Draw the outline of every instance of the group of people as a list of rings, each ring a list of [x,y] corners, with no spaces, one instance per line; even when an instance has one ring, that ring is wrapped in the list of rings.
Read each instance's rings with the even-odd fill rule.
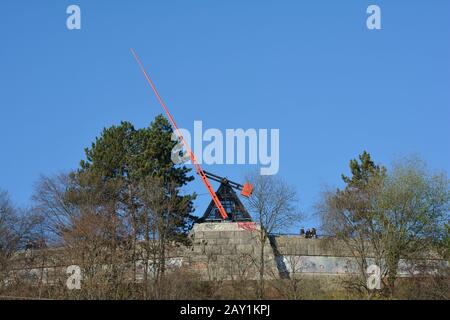
[[[300,229],[300,236],[302,236],[308,239],[316,238],[318,237],[317,234],[316,229],[314,228],[307,229],[306,231],[306,233],[304,228]]]

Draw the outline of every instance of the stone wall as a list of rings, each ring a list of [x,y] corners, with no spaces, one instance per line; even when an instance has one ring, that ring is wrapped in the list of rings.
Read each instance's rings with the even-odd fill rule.
[[[183,268],[198,273],[204,280],[241,280],[258,279],[261,265],[261,230],[257,225],[252,228],[238,223],[228,222],[216,222],[195,224],[189,235],[192,241],[190,246],[177,245],[172,247],[167,253],[166,261],[167,265],[167,271]],[[330,239],[307,239],[301,236],[271,236],[264,246],[265,278],[270,279],[305,275],[333,277],[357,273],[358,268],[350,252],[337,241]],[[27,269],[34,273],[40,273],[44,267],[49,270],[63,269],[68,266],[79,262],[66,257],[64,248],[42,250],[43,254],[38,251],[29,253],[25,252],[17,253],[15,260],[15,270],[21,272]],[[401,261],[399,268],[400,275],[408,276],[411,266]],[[144,262],[138,260],[136,273],[138,281],[144,273]],[[45,256],[45,265],[38,257]],[[437,260],[438,263],[444,263],[448,266],[446,261]],[[376,263],[369,258],[368,264]]]
[[[248,279],[255,279],[259,276],[260,256],[260,237],[261,231],[258,227],[253,231],[244,229],[237,223],[222,222],[224,223],[204,223],[195,225],[192,232],[193,245],[186,257],[186,262],[205,277],[210,279],[214,278],[233,279],[239,278]],[[304,275],[312,276],[331,277],[355,274],[359,273],[358,266],[350,251],[341,243],[332,238],[308,239],[302,236],[271,236],[264,247],[264,256],[266,268],[265,273],[266,278],[281,278]],[[414,266],[405,261],[401,260],[399,266],[399,276],[410,276]],[[368,264],[375,264],[375,260],[369,257],[367,260]],[[434,262],[426,260],[440,265],[447,262],[439,260]]]
[[[320,256],[335,256],[339,255],[344,256],[348,256],[351,254],[342,247],[340,248],[335,248],[337,247],[335,243],[331,246],[323,239],[318,239],[314,238],[310,239],[300,236],[283,236],[276,236],[272,237],[272,242],[278,252],[279,255],[289,255]]]
[[[201,274],[204,279],[257,279],[259,275],[259,267],[261,263],[261,244],[260,239],[261,231],[258,225],[253,231],[243,228],[239,223],[225,222],[195,224],[191,232],[192,246],[186,253],[184,260],[184,265]],[[271,279],[290,276],[295,274],[316,275],[322,276],[327,275],[334,276],[344,274],[355,273],[357,268],[349,252],[335,243],[331,246],[323,239],[310,239],[300,236],[273,236],[264,244],[265,277]]]
[[[261,231],[259,227],[247,228],[235,222],[224,222],[220,223],[206,223],[196,224],[191,232],[192,244],[189,254],[187,254],[187,264],[193,269],[201,273],[203,278],[212,279],[256,279],[259,275],[259,269],[261,258],[261,240],[260,242]],[[264,246],[265,276],[270,277],[277,276],[278,272],[275,255],[268,239]]]

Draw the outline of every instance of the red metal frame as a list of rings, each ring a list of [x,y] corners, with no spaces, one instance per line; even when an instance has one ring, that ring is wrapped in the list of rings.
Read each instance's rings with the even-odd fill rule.
[[[191,161],[211,196],[223,219],[227,219],[228,216],[220,201],[210,183],[199,163],[197,161],[194,154],[185,140],[178,128],[174,120],[161,98],[154,85],[142,64],[135,51],[131,47],[131,51],[140,68],[143,73],[161,105],[166,113],[172,125],[175,129],[178,135],[190,157]]]

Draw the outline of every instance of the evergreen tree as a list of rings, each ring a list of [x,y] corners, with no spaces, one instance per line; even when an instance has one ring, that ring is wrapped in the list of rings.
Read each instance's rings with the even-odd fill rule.
[[[86,183],[85,188],[92,187],[92,179],[99,180],[103,183],[113,183],[120,186],[114,196],[117,201],[117,213],[130,218],[129,222],[137,238],[139,232],[140,214],[143,203],[141,198],[143,188],[148,180],[156,181],[165,190],[166,198],[163,200],[178,204],[171,206],[172,212],[166,214],[171,214],[171,236],[176,237],[178,233],[186,231],[192,224],[195,218],[191,214],[193,210],[192,202],[195,198],[195,194],[181,195],[182,187],[195,178],[189,175],[190,169],[184,166],[177,166],[171,160],[172,149],[178,143],[172,140],[173,129],[165,117],[158,115],[148,128],[136,129],[130,122],[123,122],[118,126],[113,126],[104,129],[101,135],[95,139],[90,148],[85,149],[86,159],[80,162],[80,168],[76,174],[82,182]],[[92,177],[87,180],[86,176]]]
[[[370,179],[380,177],[385,177],[386,173],[386,168],[382,166],[377,165],[373,162],[369,153],[364,151],[359,157],[359,162],[355,159],[351,160],[349,165],[351,172],[351,177],[346,176],[342,173],[342,180],[346,183],[348,188],[362,188],[370,183]]]

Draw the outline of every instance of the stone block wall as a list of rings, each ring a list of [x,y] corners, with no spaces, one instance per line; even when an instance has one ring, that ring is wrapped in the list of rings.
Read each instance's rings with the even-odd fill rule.
[[[261,231],[256,225],[254,230],[247,229],[235,222],[223,222],[219,223],[206,223],[196,224],[191,232],[192,244],[186,261],[190,268],[199,272],[203,278],[214,280],[249,279],[257,279],[259,276],[259,269],[261,258],[261,243],[260,239]],[[274,252],[268,239],[264,246],[265,277],[272,278],[278,274]]]
[[[192,243],[189,247],[179,244],[170,247],[166,253],[167,272],[181,268],[196,272],[205,280],[244,280],[259,279],[259,275],[261,263],[261,229],[257,226],[252,229],[233,222],[202,223],[195,224],[190,234]],[[357,265],[351,254],[340,242],[333,239],[307,239],[301,236],[271,236],[269,240],[264,244],[265,278],[270,279],[303,276],[333,277],[358,273]],[[64,248],[38,250],[33,252],[18,252],[14,260],[15,264],[13,268],[18,271],[28,270],[32,273],[39,273],[43,267],[48,270],[59,269],[78,262],[66,257]],[[408,276],[410,266],[402,261],[398,272],[402,276]],[[144,268],[144,261],[138,261],[136,271],[139,279],[143,274]],[[368,258],[369,265],[375,263],[372,258]],[[448,268],[448,262],[437,260],[437,263],[445,263]],[[46,257],[44,266],[41,257]],[[154,261],[149,260],[150,267]]]

